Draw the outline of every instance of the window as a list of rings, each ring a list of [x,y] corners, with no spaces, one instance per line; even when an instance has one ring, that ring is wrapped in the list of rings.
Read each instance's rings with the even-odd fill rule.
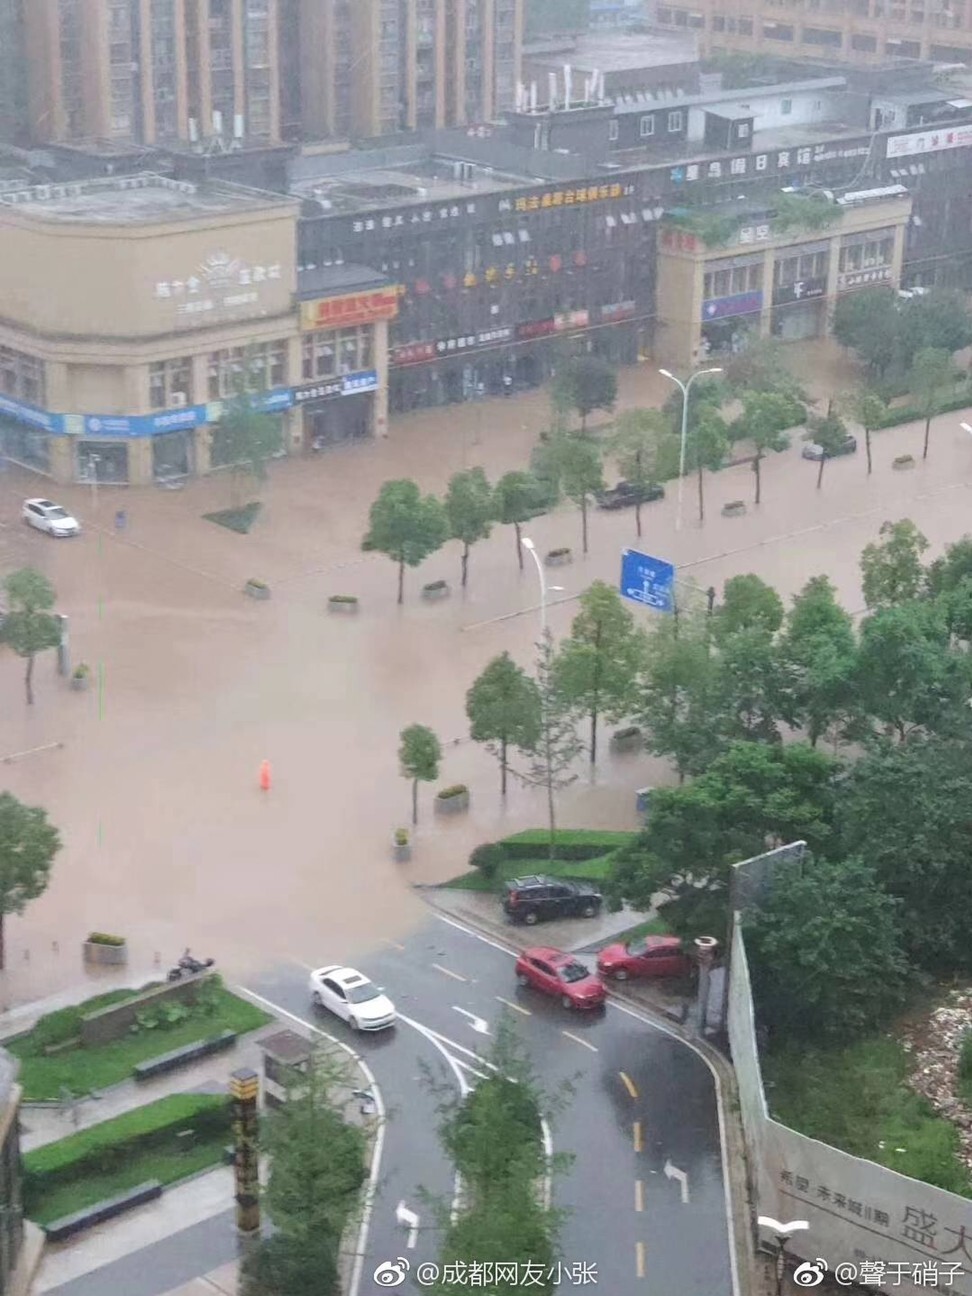
[[[805,43],[828,48],[841,48],[843,41],[841,32],[833,30],[805,27],[803,33],[803,39]]]
[[[654,133],[654,117],[650,115],[641,116],[640,123],[640,134],[642,138],[651,137]]]
[[[683,127],[683,113],[681,109],[668,112],[667,127],[669,133],[680,132]]]
[[[149,401],[151,409],[161,409],[192,404],[192,362],[190,357],[179,357],[151,364],[149,370]]]
[[[705,273],[703,295],[706,300],[757,291],[762,288],[762,260],[749,263],[735,264],[713,263],[712,268]]]
[[[17,399],[40,406],[45,404],[44,362],[37,358],[6,347],[0,347],[0,392]]]
[[[753,36],[753,20],[750,18],[738,18],[738,34],[746,36]]]
[[[857,52],[864,52],[868,53],[875,52],[877,48],[877,41],[875,36],[861,33],[854,33],[851,37],[851,49]]]
[[[840,250],[839,269],[842,274],[851,274],[859,271],[892,265],[894,249],[894,234],[889,228],[852,236],[843,243]]]
[[[711,27],[714,32],[724,32],[726,25],[726,20],[724,16],[720,15],[713,15],[711,22]]]
[[[781,115],[789,115],[792,111],[792,99],[786,98],[781,101]]]
[[[373,327],[368,325],[337,330],[319,331],[305,335],[302,341],[302,376],[306,382],[369,370],[373,364]]]
[[[619,137],[619,124],[617,119],[612,119],[609,123],[609,141],[617,141]]]
[[[286,384],[287,364],[287,342],[279,341],[231,348],[212,353],[209,358],[208,395],[211,400],[230,398],[242,391],[263,391]]]
[[[777,41],[792,42],[794,35],[794,27],[790,24],[782,24],[764,21],[762,25],[763,33],[764,37]]]

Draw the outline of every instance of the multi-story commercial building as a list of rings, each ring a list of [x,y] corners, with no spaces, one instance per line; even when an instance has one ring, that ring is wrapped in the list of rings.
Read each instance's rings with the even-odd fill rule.
[[[0,0],[0,35],[10,29],[16,39],[0,42],[2,61],[21,41],[30,94],[25,131],[33,142],[84,145],[111,143],[221,151],[296,139],[374,137],[409,130],[488,121],[513,104],[520,52],[523,0],[28,0]],[[9,140],[16,133],[3,103],[15,88],[0,90],[0,126]]]
[[[655,0],[652,18],[660,28],[690,29],[698,36],[701,51],[707,56],[724,51],[753,52],[856,63],[882,62],[892,58],[968,64],[972,50],[972,11],[969,0]]]

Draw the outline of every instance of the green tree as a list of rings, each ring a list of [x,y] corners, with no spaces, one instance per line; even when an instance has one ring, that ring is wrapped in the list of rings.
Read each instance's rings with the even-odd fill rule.
[[[969,742],[915,734],[905,744],[875,743],[851,767],[841,787],[837,819],[838,846],[845,853],[858,855],[873,868],[883,888],[902,903],[901,916],[907,953],[918,966],[937,976],[972,972],[972,945],[968,938],[968,916],[972,909],[972,871],[969,867],[968,832],[972,817],[972,782],[968,775],[972,754]]]
[[[212,431],[212,458],[214,466],[226,466],[230,468],[231,493],[234,506],[240,506],[242,482],[247,474],[257,484],[262,484],[267,477],[266,463],[282,449],[282,437],[279,419],[265,413],[258,408],[259,394],[252,382],[241,380],[234,395],[224,403],[221,416]],[[253,382],[258,381],[258,374],[254,371]]]
[[[426,726],[414,724],[401,731],[400,737],[399,760],[402,776],[412,781],[412,824],[416,824],[418,820],[418,785],[420,781],[431,782],[437,778],[442,755],[440,743],[434,732]]]
[[[934,597],[947,591],[956,588],[967,579],[972,579],[972,536],[965,536],[945,548],[944,554],[930,563],[926,571],[928,592]]]
[[[871,435],[873,431],[883,426],[887,418],[889,407],[877,392],[869,389],[863,389],[846,397],[847,408],[852,418],[859,422],[865,433],[867,468],[868,476],[872,471]]]
[[[540,736],[535,746],[524,750],[529,759],[527,770],[519,776],[524,783],[544,789],[547,802],[549,834],[549,860],[554,861],[556,850],[556,795],[576,780],[572,768],[583,747],[577,735],[573,713],[561,695],[555,680],[555,651],[552,633],[546,628],[538,645],[536,680],[540,700],[541,716]]]
[[[241,1296],[340,1296],[341,1286],[333,1239],[320,1232],[313,1232],[298,1238],[277,1232],[247,1248],[240,1268]]]
[[[838,296],[833,315],[832,334],[844,346],[854,350],[876,379],[883,379],[890,368],[900,363],[901,355],[901,323],[898,299],[893,290],[885,287],[876,287]]]
[[[834,814],[834,776],[837,766],[831,758],[805,744],[773,745],[735,741],[696,779],[680,788],[657,788],[653,793],[648,825],[631,846],[620,851],[609,878],[609,892],[613,903],[626,902],[642,910],[652,908],[652,897],[663,891],[687,907],[704,904],[710,895],[726,895],[731,864],[764,852],[769,846],[803,839],[817,852],[831,839]]]
[[[840,735],[851,730],[856,712],[857,647],[851,616],[838,604],[833,586],[826,576],[817,576],[810,579],[793,601],[779,645],[779,651],[791,699],[794,722],[805,730],[812,748],[829,729],[834,735],[835,746]]]
[[[885,521],[880,530],[880,542],[868,544],[862,552],[860,563],[865,604],[869,610],[912,602],[918,597],[926,582],[926,573],[920,558],[928,547],[927,539],[908,518],[895,522]]]
[[[554,662],[554,681],[561,697],[573,708],[590,718],[589,756],[592,765],[596,762],[598,723],[601,716],[610,723],[619,721],[629,713],[635,701],[636,682],[644,653],[644,639],[636,627],[631,613],[623,604],[617,590],[601,581],[596,581],[581,595],[579,612],[572,624],[570,637],[562,642]]]
[[[800,404],[806,403],[807,396],[802,386],[789,368],[789,352],[784,344],[774,337],[754,338],[744,349],[722,361],[724,382],[735,397],[742,398],[748,393],[782,393]]]
[[[947,350],[926,346],[916,353],[911,366],[909,385],[919,411],[925,420],[923,448],[923,460],[928,457],[931,420],[942,410],[946,397],[952,391],[959,374],[950,354]]]
[[[874,1033],[903,1005],[908,984],[908,966],[902,944],[899,903],[883,890],[874,869],[856,858],[839,862],[807,861],[799,874],[781,878],[758,907],[747,915],[744,924],[755,999],[760,1019],[775,1040],[848,1040]]]
[[[30,705],[34,704],[33,672],[36,655],[45,650],[57,647],[61,639],[61,627],[57,616],[51,612],[55,602],[55,591],[46,577],[36,570],[28,567],[11,573],[4,581],[9,609],[3,628],[3,638],[18,656],[26,660],[25,683],[26,702]]]
[[[752,442],[756,453],[753,460],[753,468],[755,476],[755,502],[757,506],[761,501],[761,463],[768,452],[780,452],[788,447],[789,440],[784,431],[803,422],[806,416],[806,408],[788,392],[768,391],[750,391],[742,396],[743,410],[737,422],[740,434]]]
[[[673,759],[681,783],[686,776],[701,773],[723,749],[723,709],[718,687],[717,665],[711,650],[711,639],[708,615],[681,615],[677,621],[667,617],[657,623],[650,636],[641,683],[641,703],[637,718],[647,731],[647,748],[656,755]]]
[[[555,454],[559,467],[561,482],[566,495],[580,507],[582,522],[582,546],[584,555],[588,553],[588,509],[591,498],[598,492],[604,489],[601,449],[597,443],[589,439],[575,436],[562,436],[557,439]]]
[[[965,295],[961,290],[936,288],[927,293],[909,299],[902,304],[899,314],[902,340],[901,345],[901,359],[907,366],[908,359],[924,349],[944,350],[950,355],[968,346],[972,340],[972,320]]]
[[[494,506],[492,490],[482,467],[475,467],[453,475],[449,483],[445,500],[445,508],[452,537],[461,541],[463,546],[461,562],[461,584],[464,589],[467,583],[469,553],[471,545],[489,536],[494,515]]]
[[[448,521],[443,504],[433,496],[422,496],[416,483],[406,479],[386,482],[371,507],[369,530],[362,547],[384,553],[398,565],[398,605],[404,602],[404,566],[415,567],[442,546],[448,536]]]
[[[474,741],[483,743],[489,752],[498,757],[501,773],[501,795],[505,797],[507,791],[508,751],[511,746],[526,751],[536,749],[541,733],[540,696],[535,682],[505,652],[490,661],[466,693],[466,713],[470,723],[470,734]]]
[[[498,480],[493,492],[495,520],[504,525],[513,525],[515,533],[518,564],[522,572],[524,564],[522,541],[522,525],[535,515],[538,490],[538,483],[531,473],[520,471],[510,471]]]
[[[672,437],[671,421],[658,409],[635,409],[622,412],[617,418],[610,448],[617,461],[622,478],[630,482],[638,491],[635,508],[636,532],[638,537],[642,537],[641,497],[660,480],[660,452],[665,440]]]
[[[717,689],[721,700],[723,732],[727,738],[775,743],[780,741],[780,722],[788,724],[792,721],[792,706],[785,672],[772,632],[759,625],[752,625],[721,637],[716,661]]]
[[[779,595],[775,590],[754,573],[730,577],[724,584],[723,601],[713,615],[713,626],[716,639],[722,642],[739,631],[758,628],[772,635],[781,627],[784,617],[784,607]]]
[[[572,357],[559,366],[552,383],[552,396],[554,408],[561,413],[575,412],[579,415],[582,435],[586,430],[586,420],[593,411],[600,409],[612,410],[617,398],[617,378],[614,369],[603,359],[594,355],[583,354]]]
[[[25,805],[6,790],[0,793],[0,972],[5,968],[5,943],[4,920],[7,915],[22,913],[28,901],[35,899],[46,890],[54,857],[61,848],[61,840],[58,832],[48,821],[46,813],[42,808]]]
[[[686,445],[686,470],[697,472],[699,522],[704,522],[704,474],[705,470],[716,471],[722,467],[729,445],[726,424],[717,410],[704,402],[697,410],[694,427],[690,427]]]
[[[831,402],[826,415],[812,415],[807,421],[807,431],[803,439],[820,446],[823,453],[818,462],[817,489],[821,488],[825,465],[828,459],[839,453],[848,435],[846,424],[835,411]]]

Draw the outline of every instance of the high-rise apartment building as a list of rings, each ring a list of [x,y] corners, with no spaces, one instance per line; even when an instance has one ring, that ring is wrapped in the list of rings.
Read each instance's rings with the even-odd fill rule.
[[[652,17],[657,25],[695,32],[703,56],[728,50],[860,63],[883,62],[896,58],[929,60],[946,63],[968,63],[972,54],[972,0],[657,0]]]
[[[4,73],[4,61],[27,67],[26,128],[18,133],[36,143],[167,145],[226,148],[300,139],[367,138],[416,129],[483,122],[513,105],[522,38],[523,0],[28,0],[0,0],[0,84],[0,129],[6,139],[15,137],[16,82]],[[19,39],[27,57],[14,56]]]

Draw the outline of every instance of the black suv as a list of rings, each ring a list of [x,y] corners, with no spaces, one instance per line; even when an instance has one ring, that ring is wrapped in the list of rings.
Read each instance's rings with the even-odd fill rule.
[[[593,917],[600,913],[603,900],[602,894],[590,884],[556,879],[537,875],[511,879],[505,883],[504,911],[514,921],[532,925],[541,920],[574,916]]]
[[[622,479],[612,488],[599,492],[596,497],[599,507],[608,510],[615,510],[655,501],[665,497],[664,487],[659,484],[648,484],[642,487]]]

